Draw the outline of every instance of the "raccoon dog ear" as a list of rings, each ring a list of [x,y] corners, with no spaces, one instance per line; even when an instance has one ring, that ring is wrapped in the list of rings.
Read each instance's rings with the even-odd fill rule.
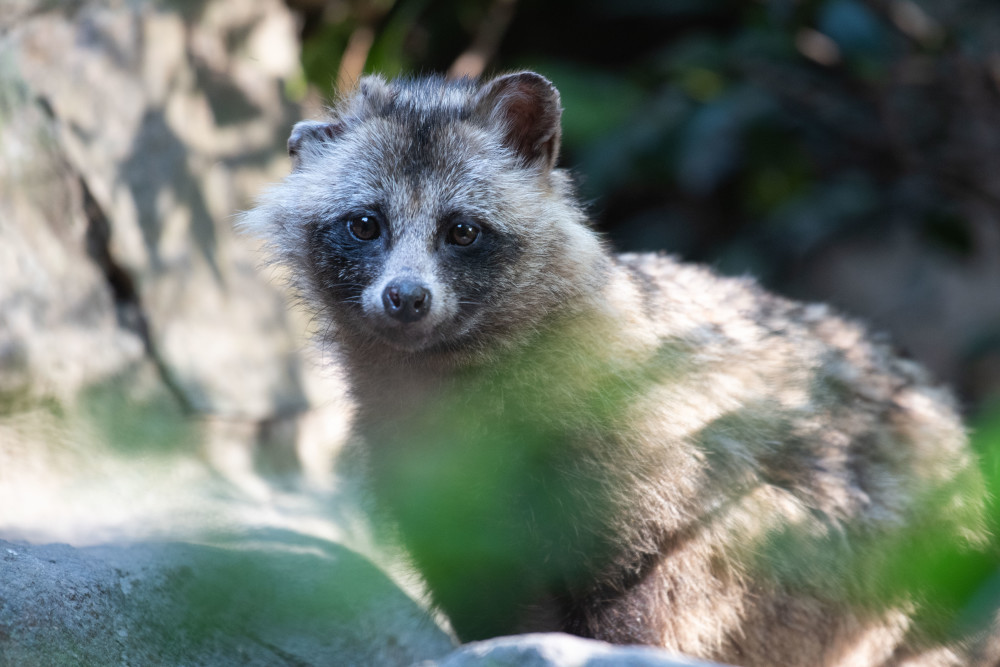
[[[477,111],[503,133],[505,145],[512,149],[528,166],[538,166],[547,172],[554,166],[558,155],[561,132],[560,124],[561,112],[559,93],[550,81],[537,73],[526,71],[501,76],[486,83],[480,91],[477,102]]]
[[[292,160],[292,171],[298,170],[301,166],[304,152],[307,146],[332,140],[340,135],[343,128],[339,123],[331,122],[307,121],[300,121],[294,126],[287,143],[288,153]]]

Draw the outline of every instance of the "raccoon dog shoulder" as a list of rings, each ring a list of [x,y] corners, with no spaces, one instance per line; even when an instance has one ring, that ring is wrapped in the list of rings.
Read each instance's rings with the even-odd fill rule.
[[[949,395],[929,384],[922,371],[822,306],[796,304],[766,293],[749,280],[729,279],[660,255],[614,255],[592,230],[565,173],[555,167],[560,145],[560,97],[540,74],[520,72],[481,82],[430,77],[393,81],[368,76],[321,121],[298,123],[288,143],[294,171],[245,216],[247,224],[269,239],[344,365],[358,405],[356,431],[366,446],[374,495],[401,535],[439,605],[463,640],[524,631],[559,630],[618,643],[645,643],[736,664],[886,664],[909,659],[942,665],[965,659],[955,647],[928,647],[912,620],[921,595],[887,582],[895,561],[891,545],[915,544],[913,525],[943,544],[973,545],[982,539],[978,476]]]

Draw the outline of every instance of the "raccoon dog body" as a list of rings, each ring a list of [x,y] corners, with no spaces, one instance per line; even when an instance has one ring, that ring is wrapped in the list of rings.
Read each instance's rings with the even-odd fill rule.
[[[765,293],[751,281],[724,278],[660,255],[613,255],[592,231],[564,173],[555,168],[560,136],[559,94],[544,77],[524,71],[482,83],[426,78],[392,82],[369,76],[321,122],[299,122],[288,143],[294,171],[246,216],[247,224],[268,237],[346,368],[358,408],[356,431],[364,443],[377,504],[390,518],[462,640],[522,631],[560,630],[615,642],[655,644],[697,656],[742,664],[887,664],[911,659],[937,665],[961,660],[952,648],[923,649],[909,619],[917,599],[879,585],[888,557],[884,546],[916,522],[943,541],[976,542],[981,534],[977,505],[954,489],[978,486],[962,428],[947,394],[929,385],[922,372],[823,307],[796,304]]]

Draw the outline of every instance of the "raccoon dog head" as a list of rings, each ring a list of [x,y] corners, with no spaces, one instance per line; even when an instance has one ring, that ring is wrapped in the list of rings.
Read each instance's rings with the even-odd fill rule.
[[[294,273],[302,294],[331,325],[336,341],[346,346],[379,346],[409,354],[488,347],[517,332],[530,330],[539,319],[572,303],[589,290],[593,266],[602,252],[573,199],[567,177],[554,168],[559,148],[561,114],[558,91],[543,76],[525,71],[500,77],[481,85],[469,80],[449,81],[436,77],[388,82],[376,76],[363,79],[356,91],[338,104],[329,120],[297,123],[287,144],[294,168],[284,183],[270,192],[246,218],[251,226],[262,227]]]

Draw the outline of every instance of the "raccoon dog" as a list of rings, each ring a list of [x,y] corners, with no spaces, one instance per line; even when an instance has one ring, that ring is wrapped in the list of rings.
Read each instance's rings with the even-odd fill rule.
[[[388,517],[462,640],[526,631],[559,630],[618,643],[649,644],[739,665],[949,663],[965,660],[954,646],[929,648],[914,622],[922,595],[891,577],[905,556],[929,544],[972,545],[981,540],[980,485],[963,430],[947,393],[931,386],[922,371],[823,306],[796,304],[766,293],[749,280],[729,279],[661,255],[613,254],[592,230],[565,173],[555,167],[560,145],[560,98],[552,83],[536,73],[520,71],[481,83],[432,77],[393,81],[368,76],[321,121],[299,122],[287,143],[294,171],[245,216],[248,225],[269,240],[279,261],[286,264],[348,375],[358,409],[355,429],[364,447],[378,514]]]

